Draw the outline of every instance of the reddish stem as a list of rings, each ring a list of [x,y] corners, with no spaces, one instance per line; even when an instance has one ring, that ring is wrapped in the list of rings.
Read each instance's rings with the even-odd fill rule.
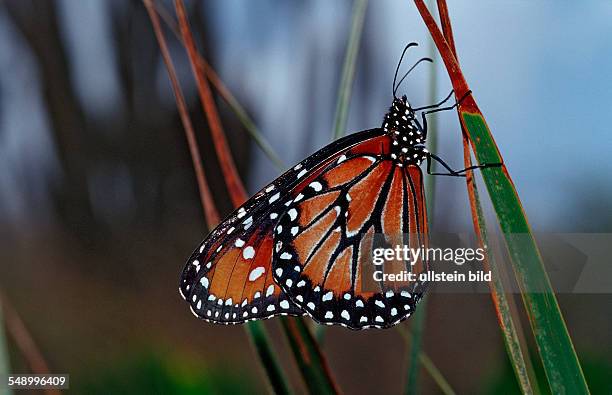
[[[184,128],[198,184],[201,202],[204,210],[207,223],[211,230],[219,223],[220,218],[214,203],[210,189],[207,182],[200,154],[192,124],[189,116],[186,104],[167,45],[160,23],[157,13],[151,0],[143,0],[152,23],[155,34],[158,41],[161,53],[168,72],[180,117]]]
[[[27,362],[33,374],[50,374],[49,366],[21,318],[17,312],[12,306],[5,295],[0,292],[0,308],[4,314],[4,320],[6,325],[7,333],[11,336],[22,355]],[[59,390],[48,389],[43,392],[49,395],[61,394]]]
[[[206,115],[215,147],[231,200],[236,207],[240,206],[247,198],[246,192],[237,172],[224,132],[222,128],[220,118],[201,62],[198,61],[198,53],[189,24],[183,1],[181,0],[175,0],[175,5],[180,29],[196,81],[199,94],[202,104],[203,110]]]

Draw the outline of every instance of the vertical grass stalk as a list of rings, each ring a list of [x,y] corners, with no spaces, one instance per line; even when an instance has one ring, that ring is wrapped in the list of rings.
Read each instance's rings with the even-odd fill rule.
[[[157,14],[151,0],[143,0],[153,26],[163,59],[169,74],[179,113],[186,135],[195,171],[206,221],[211,230],[219,221],[219,217],[207,183],[193,129],[185,101],[176,73]],[[245,327],[250,340],[254,346],[265,370],[271,386],[276,393],[289,393],[287,381],[275,358],[270,342],[261,323],[250,323]]]
[[[509,255],[512,261],[515,277],[521,291],[521,295],[550,388],[553,393],[568,393],[585,394],[589,393],[588,387],[557,301],[549,280],[539,251],[518,195],[492,134],[472,94],[468,96],[469,88],[451,48],[428,9],[423,0],[414,0],[415,4],[432,36],[445,65],[457,97],[465,97],[458,109],[462,126],[465,128],[479,165],[501,163],[500,167],[482,169],[481,173],[495,210]]]
[[[353,7],[351,22],[351,28],[349,34],[348,43],[343,65],[340,84],[337,95],[337,102],[334,120],[333,136],[332,140],[338,139],[345,134],[347,121],[355,75],[358,51],[360,46],[363,28],[368,2],[368,0],[356,0]],[[326,330],[326,326],[317,324],[314,328],[316,338],[319,343],[323,343]]]
[[[296,359],[299,368],[304,378],[305,383],[308,389],[311,394],[338,394],[340,391],[336,383],[332,380],[328,365],[320,350],[314,337],[303,319],[294,319],[285,317],[281,317],[281,323],[286,333],[291,334],[288,338],[290,346]]]
[[[454,395],[455,392],[444,376],[428,355],[421,350],[418,355],[418,360],[436,384],[442,393],[446,395]],[[404,339],[408,348],[412,349],[412,336],[410,331],[404,326],[398,326],[398,330]]]
[[[195,54],[197,63],[204,71],[206,77],[219,95],[226,103],[242,124],[247,132],[262,151],[275,166],[279,170],[284,170],[285,166],[278,155],[256,125],[246,110],[229,90],[209,63],[197,52]],[[156,11],[173,33],[177,39],[184,44],[183,39],[176,22],[162,4],[155,2],[154,5]]]
[[[175,0],[175,6],[179,21],[180,30],[196,79],[198,90],[209,125],[216,150],[225,179],[230,197],[235,207],[247,199],[244,187],[233,166],[233,159],[226,143],[225,137],[208,82],[204,75],[202,64],[197,59],[199,58],[188,22],[184,5],[181,0]],[[275,391],[286,393],[289,388],[276,360],[275,356],[262,323],[247,323],[245,327],[257,351]],[[155,32],[158,38],[171,79],[176,79],[176,77],[159,22],[158,17],[151,0],[143,0],[153,23]],[[334,383],[332,377],[320,361],[325,361],[315,342],[311,342],[309,350],[317,350],[319,357],[315,359],[312,355],[304,354],[305,359],[316,361],[307,367],[312,370],[318,370],[320,375],[325,375],[328,382]],[[296,333],[286,332],[291,342],[304,343],[304,339],[293,337],[303,335],[300,331]],[[175,96],[182,95],[179,86],[175,91]],[[294,318],[303,325],[302,317]],[[180,107],[181,102],[177,100]]]
[[[405,392],[407,395],[418,394],[418,387],[422,345],[422,337],[426,321],[428,296],[421,300],[419,308],[412,319],[412,345],[408,359],[408,371]],[[433,229],[432,225],[434,224],[436,182],[435,177],[429,177],[426,182],[425,187],[425,199],[429,224],[429,229]],[[437,152],[438,144],[438,122],[437,117],[432,117],[428,122],[428,131],[427,135],[428,147],[430,152]],[[437,86],[437,70],[432,66],[428,85],[428,102],[433,103],[437,102],[436,98]],[[435,53],[435,44],[430,40],[428,44],[429,56],[433,60]],[[435,163],[432,169],[435,173]]]
[[[0,303],[0,377],[7,377],[10,373],[10,363],[8,351],[8,344],[6,340],[6,336],[4,323],[3,308],[1,301]],[[6,391],[6,395],[12,395],[12,390],[8,389],[3,389]]]
[[[518,311],[513,299],[506,298],[506,294],[499,270],[493,256],[487,252],[483,264],[484,269],[491,272],[492,280],[489,285],[490,292],[504,340],[505,347],[519,385],[523,393],[528,394],[539,393],[534,371],[530,359],[525,337],[522,332]],[[486,249],[490,244],[488,238],[487,227],[473,171],[467,171],[466,176],[466,185],[468,193],[475,234],[480,248]],[[451,49],[458,63],[451,22],[445,0],[438,0],[438,10],[443,34]],[[472,166],[468,134],[461,123],[463,146],[464,168]]]
[[[349,108],[356,66],[356,62],[359,49],[366,12],[368,0],[355,0],[352,16],[352,21],[346,53],[344,61],[340,86],[338,92],[334,124],[333,140],[337,139],[345,134]]]

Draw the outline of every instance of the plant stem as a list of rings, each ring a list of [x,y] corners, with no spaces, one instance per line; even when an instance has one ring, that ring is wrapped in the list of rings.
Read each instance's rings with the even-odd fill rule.
[[[0,377],[7,377],[10,373],[10,364],[8,350],[8,345],[6,341],[6,335],[4,330],[3,307],[0,302]],[[4,390],[6,395],[10,395],[13,393],[11,389],[5,388]]]
[[[345,134],[347,119],[355,73],[357,56],[359,48],[364,23],[368,0],[356,0],[354,4],[351,29],[342,71],[341,83],[339,89],[335,116],[333,137],[334,141]]]
[[[304,320],[300,319],[292,319],[285,317],[281,317],[281,323],[286,333],[293,335],[288,337],[290,345],[310,393],[315,394],[336,394],[340,392],[330,373],[327,363],[322,354],[316,342]]]
[[[420,303],[419,308],[412,319],[412,345],[409,356],[408,371],[405,394],[417,394],[418,390],[420,358],[422,347],[422,336],[426,322],[427,308],[427,302],[428,298],[424,297]],[[425,196],[429,229],[431,229],[434,222],[436,182],[435,177],[429,177],[425,185]],[[428,122],[428,148],[430,152],[437,152],[438,144],[438,125],[437,118],[433,117]],[[432,103],[436,102],[437,83],[437,71],[433,66],[430,75],[428,91],[428,102]],[[435,45],[430,39],[429,44],[430,59],[434,57]],[[433,169],[435,172],[435,163]]]
[[[181,119],[187,138],[194,167],[198,181],[198,185],[206,220],[210,229],[214,228],[219,221],[219,216],[210,192],[200,157],[191,122],[185,101],[176,73],[157,14],[151,0],[143,0],[151,20],[170,79]],[[249,323],[244,327],[256,350],[273,388],[281,393],[288,393],[288,384],[276,360],[264,328],[261,323]]]
[[[443,59],[457,97],[466,97],[459,105],[460,120],[466,131],[479,165],[500,163],[500,167],[484,168],[481,172],[499,222],[509,254],[512,260],[515,277],[519,286],[527,314],[549,384],[552,393],[589,393],[588,387],[557,301],[544,267],[542,259],[529,225],[519,197],[491,132],[472,94],[468,96],[469,88],[451,48],[426,6],[423,0],[414,0],[415,4],[432,36]]]

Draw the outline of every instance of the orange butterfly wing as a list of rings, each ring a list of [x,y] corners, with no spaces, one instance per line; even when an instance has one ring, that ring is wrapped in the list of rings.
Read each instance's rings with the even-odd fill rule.
[[[192,312],[198,317],[208,321],[229,324],[241,323],[249,320],[267,318],[277,315],[302,315],[303,311],[285,294],[273,279],[272,270],[273,231],[280,218],[287,212],[295,196],[332,163],[348,152],[378,149],[384,132],[380,129],[373,129],[348,136],[325,147],[288,171],[263,189],[227,218],[207,237],[189,259],[182,273],[179,290],[184,299],[189,303]]]
[[[408,317],[414,310],[425,289],[425,284],[420,282],[376,282],[370,279],[372,273],[361,273],[365,269],[373,271],[372,266],[364,263],[371,262],[374,234],[383,234],[387,243],[402,241],[408,235],[406,242],[412,248],[427,244],[426,236],[427,232],[421,169],[415,165],[405,167],[385,154],[388,142],[384,140],[375,154],[355,153],[343,156],[300,189],[300,193],[293,195],[293,202],[276,226],[274,244],[273,277],[292,301],[320,323],[341,325],[354,329],[389,327]],[[419,261],[413,267],[401,261],[385,264],[384,273],[398,273],[403,270],[419,274],[429,269],[427,262]]]

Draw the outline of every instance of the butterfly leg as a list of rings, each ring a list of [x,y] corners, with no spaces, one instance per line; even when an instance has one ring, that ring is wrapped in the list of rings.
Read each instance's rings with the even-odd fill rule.
[[[436,155],[428,152],[427,159],[427,173],[431,175],[453,176],[456,177],[466,177],[465,172],[476,169],[480,169],[492,167],[500,167],[503,163],[484,164],[480,165],[475,165],[465,168],[461,170],[454,170],[439,157]],[[432,159],[440,163],[444,168],[448,170],[448,173],[439,173],[431,171],[431,167]]]
[[[447,97],[445,98],[441,101],[436,104],[435,104],[413,109],[415,112],[418,111],[439,107],[445,103],[450,99],[454,92],[454,90],[451,90]]]
[[[470,89],[462,98],[457,101],[451,106],[444,107],[440,108],[436,108],[434,107],[438,107],[448,100],[454,91],[451,91],[451,94],[445,99],[441,102],[435,105],[420,108],[414,110],[416,111],[429,108],[435,108],[434,110],[427,111],[421,112],[421,116],[423,124],[423,130],[426,134],[427,127],[426,115],[432,113],[451,110],[455,108],[466,98],[472,93]]]

